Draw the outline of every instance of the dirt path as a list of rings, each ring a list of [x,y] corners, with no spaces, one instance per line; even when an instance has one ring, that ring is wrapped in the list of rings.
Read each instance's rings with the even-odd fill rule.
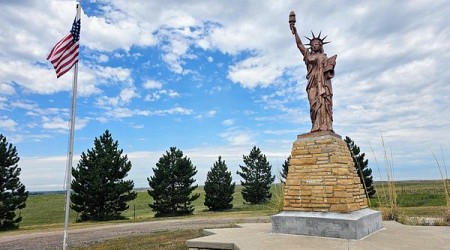
[[[154,232],[166,230],[205,228],[212,228],[223,227],[238,223],[270,222],[270,217],[248,217],[244,218],[212,218],[190,219],[181,219],[154,221],[135,223],[127,223],[78,229],[69,230],[68,243],[69,248],[77,246],[84,246],[110,239],[135,235],[148,234]],[[26,233],[10,236],[4,236],[0,235],[0,249],[16,250],[45,249],[62,249],[63,241],[63,231],[53,231],[49,232],[44,232]]]

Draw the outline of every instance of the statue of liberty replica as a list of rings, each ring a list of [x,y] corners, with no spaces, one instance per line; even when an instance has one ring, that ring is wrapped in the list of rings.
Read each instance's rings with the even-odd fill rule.
[[[345,141],[333,131],[333,95],[331,79],[335,76],[336,55],[329,57],[324,53],[323,45],[328,43],[320,32],[317,37],[313,32],[308,44],[303,44],[295,25],[296,21],[295,13],[291,11],[289,18],[289,26],[306,67],[306,74],[307,84],[306,88],[309,104],[312,127],[309,133],[299,134],[293,144],[287,177],[284,188],[283,211],[272,217],[272,232],[279,233],[351,239],[360,239],[383,228],[380,212],[368,208],[368,201],[364,187],[356,171],[353,159]]]
[[[306,65],[307,73],[306,77],[308,81],[306,89],[310,106],[310,114],[312,125],[311,132],[322,131],[333,131],[332,122],[333,122],[332,101],[333,94],[331,80],[334,76],[334,69],[336,62],[336,54],[329,59],[324,52],[323,45],[329,43],[324,41],[326,37],[321,38],[321,33],[316,37],[312,31],[312,38],[307,38],[309,41],[307,50],[302,42],[297,32],[295,25],[295,14],[292,10],[290,14],[289,19],[290,28],[294,36],[298,48],[303,56],[303,60]]]

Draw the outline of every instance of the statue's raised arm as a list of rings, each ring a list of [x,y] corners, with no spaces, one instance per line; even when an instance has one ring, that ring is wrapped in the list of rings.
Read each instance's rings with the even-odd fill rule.
[[[312,125],[311,132],[324,131],[333,131],[332,123],[333,119],[332,105],[332,98],[333,94],[331,80],[334,76],[334,69],[336,62],[336,55],[328,58],[323,49],[323,45],[329,43],[324,41],[326,37],[321,38],[321,33],[316,37],[312,31],[312,38],[306,38],[309,40],[308,47],[308,50],[302,42],[297,32],[295,25],[296,20],[294,11],[291,11],[289,17],[289,22],[291,31],[295,38],[297,46],[303,56],[303,61],[305,62],[307,72],[306,77],[308,81],[306,89],[310,106],[310,114]]]
[[[307,51],[300,38],[298,34],[295,26],[296,20],[295,12],[293,11],[291,11],[289,17],[289,22],[292,33],[295,37],[296,43],[298,48],[304,56],[306,55]]]

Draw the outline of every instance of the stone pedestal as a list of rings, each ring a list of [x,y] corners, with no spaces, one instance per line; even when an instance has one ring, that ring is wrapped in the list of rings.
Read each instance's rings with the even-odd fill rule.
[[[382,228],[381,216],[379,212],[368,209],[368,204],[364,189],[356,170],[354,163],[347,145],[340,136],[330,131],[317,132],[299,135],[293,145],[288,174],[285,186],[283,212],[278,215],[272,217],[273,232],[277,233],[300,234],[317,236],[336,237],[341,238],[358,239]],[[357,231],[363,231],[362,235],[347,231],[355,226]],[[345,231],[341,236],[334,232]],[[329,216],[333,217],[330,221]],[[303,228],[308,226],[312,228]]]
[[[285,187],[283,211],[324,212],[347,212],[356,211],[368,207],[365,192],[355,168],[354,163],[346,143],[336,134],[330,131],[299,135],[297,140],[293,144],[289,169]]]

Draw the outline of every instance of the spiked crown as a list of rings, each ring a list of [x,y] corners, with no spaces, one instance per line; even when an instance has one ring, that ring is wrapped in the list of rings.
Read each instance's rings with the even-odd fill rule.
[[[309,43],[305,45],[311,46],[312,41],[316,40],[321,42],[322,45],[330,43],[331,42],[327,42],[323,41],[328,37],[326,36],[322,38],[321,37],[321,31],[317,37],[316,37],[314,33],[311,30],[312,38],[309,38],[305,36],[305,38],[309,40]]]

